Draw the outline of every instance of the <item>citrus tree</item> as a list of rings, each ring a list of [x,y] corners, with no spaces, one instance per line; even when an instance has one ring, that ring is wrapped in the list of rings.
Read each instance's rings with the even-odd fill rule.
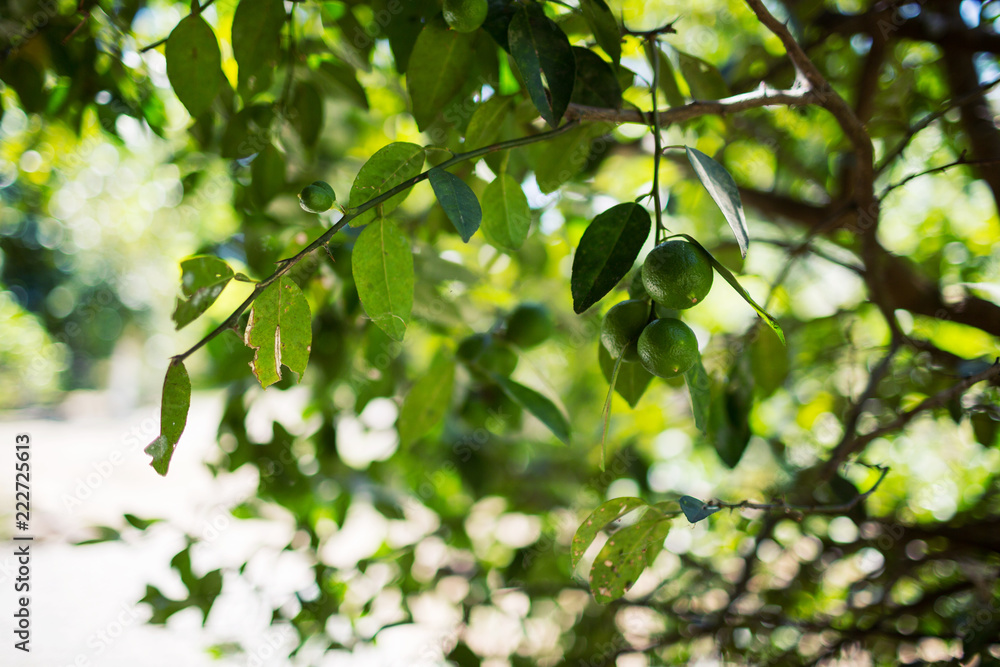
[[[3,282],[16,294],[57,290],[23,272],[31,260],[60,265],[59,248],[31,242],[41,216],[60,219],[59,177],[88,169],[86,158],[45,170],[30,167],[58,135],[80,156],[99,141],[134,152],[138,136],[163,149],[187,217],[159,218],[198,230],[204,241],[169,259],[181,267],[172,325],[196,334],[162,364],[161,424],[144,449],[158,475],[182,455],[193,386],[228,388],[212,473],[223,477],[247,465],[258,473],[257,494],[231,509],[239,520],[261,516],[277,505],[294,518],[296,536],[284,547],[308,560],[314,582],[274,608],[273,623],[295,629],[295,644],[338,656],[392,624],[421,622],[421,600],[436,596],[457,610],[456,622],[414,659],[472,665],[488,658],[531,664],[669,664],[713,656],[751,663],[946,661],[998,655],[998,379],[997,196],[1000,186],[1000,139],[989,100],[997,75],[996,3],[670,3],[508,0],[145,2],[53,2],[41,7],[11,2],[2,69],[6,165],[4,197],[22,214],[4,234]],[[190,594],[180,601],[148,587],[154,624],[191,605],[209,614],[226,578],[244,577],[242,568],[195,573],[188,546],[172,560]],[[348,564],[330,552],[337,533],[377,516],[378,544]],[[75,354],[87,338],[66,332],[70,310],[40,321]],[[263,435],[247,422],[278,393],[291,397]],[[198,227],[197,217],[222,205],[227,225]],[[24,297],[17,308],[42,313],[42,302]],[[349,622],[347,634],[330,631],[334,618]],[[111,275],[108,294],[128,293]]]

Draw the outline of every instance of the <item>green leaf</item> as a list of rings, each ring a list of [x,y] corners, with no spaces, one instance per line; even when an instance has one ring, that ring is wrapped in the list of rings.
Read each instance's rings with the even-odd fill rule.
[[[223,135],[220,150],[222,157],[234,159],[243,159],[260,152],[270,144],[270,128],[274,115],[273,107],[269,104],[258,104],[247,107],[229,119],[226,129]]]
[[[365,110],[369,110],[369,105],[366,92],[357,79],[356,70],[345,63],[337,61],[324,61],[319,65],[319,70],[336,89],[351,100],[357,106]]]
[[[213,256],[201,255],[186,259],[180,263],[182,272],[181,289],[187,300],[177,299],[175,310],[172,316],[178,330],[184,327],[202,314],[213,304],[235,274],[226,262]]]
[[[310,309],[304,295],[296,283],[287,276],[283,276],[266,288],[255,300],[251,309],[244,336],[246,345],[256,351],[251,365],[253,372],[264,389],[282,378],[281,365],[296,373],[300,381],[306,368],[311,350],[312,334]]]
[[[438,200],[449,219],[453,224],[464,242],[468,242],[480,226],[483,214],[479,202],[471,188],[459,177],[442,169],[435,167],[429,171],[429,181]]]
[[[130,513],[124,513],[123,518],[131,525],[140,530],[144,530],[151,526],[164,520],[161,519],[142,519]]]
[[[280,53],[280,35],[286,16],[282,0],[240,0],[233,17],[232,26],[232,42],[233,54],[238,66],[238,80],[240,88],[259,88],[253,84],[253,79],[263,72],[270,72],[277,63]]]
[[[162,476],[166,476],[174,450],[185,427],[190,405],[191,385],[189,376],[182,362],[174,360],[168,368],[165,377],[161,401],[161,424],[160,435],[149,445],[143,451],[152,457],[151,466]]]
[[[268,144],[254,159],[251,165],[251,198],[256,206],[263,209],[278,194],[285,188],[285,156],[272,144]]]
[[[408,62],[406,75],[408,92],[412,101],[413,115],[420,130],[425,130],[446,108],[463,87],[474,61],[475,33],[462,33],[451,30],[439,15],[427,23],[420,32]]]
[[[405,445],[416,441],[428,433],[444,416],[449,406],[454,380],[455,362],[449,355],[439,354],[434,360],[426,373],[411,388],[402,405],[397,423],[401,443]]]
[[[650,373],[639,363],[622,363],[615,381],[614,389],[633,409],[650,384],[654,376]],[[603,374],[610,384],[612,378],[615,361],[605,347],[598,341],[598,358]]]
[[[689,522],[693,524],[698,522],[720,511],[719,507],[706,508],[704,502],[693,497],[685,495],[681,497],[678,501],[682,511]]]
[[[679,234],[705,251],[715,269],[733,288],[758,314],[776,334],[784,346],[785,340],[783,332],[779,324],[776,319],[765,311],[754,301],[750,295],[740,284],[733,274],[703,247],[697,240],[686,234]]]
[[[412,252],[407,237],[390,220],[381,220],[369,225],[356,240],[352,256],[352,270],[359,298],[369,318],[393,340],[402,341],[412,309],[414,289],[414,269]]]
[[[538,186],[541,191],[547,194],[555,191],[583,170],[591,158],[596,138],[613,130],[613,124],[600,122],[587,124],[569,131],[551,140],[538,144],[531,149],[532,162]]]
[[[565,444],[570,444],[570,427],[567,419],[556,405],[550,400],[536,391],[496,373],[492,373],[490,377],[513,401],[531,413],[543,423],[557,438]]]
[[[569,103],[573,87],[575,67],[573,53],[567,37],[559,27],[547,17],[540,4],[530,3],[521,7],[511,20],[508,30],[510,53],[533,102],[543,118],[554,128],[558,125]]]
[[[511,176],[501,172],[486,188],[482,198],[483,212],[482,227],[483,235],[490,244],[498,248],[514,252],[519,249],[527,237],[531,221],[531,211],[526,197],[518,182]]]
[[[717,67],[697,57],[675,49],[677,57],[678,66],[682,75],[688,84],[692,97],[697,100],[712,100],[721,99],[729,95],[728,85]]]
[[[741,254],[745,259],[749,242],[747,224],[738,188],[730,173],[719,163],[707,155],[691,147],[686,147],[688,158],[700,180],[723,213],[735,236],[740,249]]]
[[[590,587],[596,601],[600,604],[606,604],[623,596],[634,584],[645,568],[651,565],[662,549],[670,527],[670,519],[653,510],[648,513],[639,521],[618,531],[611,536],[598,555],[591,570],[589,579]]]
[[[614,71],[608,63],[591,50],[579,47],[573,47],[576,66],[574,87],[572,92],[571,101],[577,104],[609,108],[617,108],[621,106],[622,90]]]
[[[668,103],[671,107],[681,106],[685,104],[685,99],[678,84],[676,72],[670,60],[667,56],[661,49],[652,47],[648,41],[644,45],[646,52],[647,58],[652,65],[654,56],[659,59],[659,72],[658,87],[664,94]]]
[[[323,126],[323,103],[322,98],[316,87],[307,82],[299,82],[295,87],[288,115],[290,123],[299,135],[304,146],[312,149],[316,144]]]
[[[651,229],[651,220],[647,211],[636,203],[623,203],[612,207],[595,217],[583,235],[574,257],[571,276],[571,289],[575,313],[582,313],[608,293],[631,269]]]
[[[604,0],[580,0],[580,6],[585,19],[591,28],[598,44],[612,60],[617,68],[621,57],[621,32],[614,15]]]
[[[686,372],[684,376],[688,387],[696,427],[703,432],[707,431],[711,405],[711,394],[712,384],[700,357],[694,366]]]
[[[356,208],[421,173],[425,157],[424,149],[414,144],[402,142],[396,142],[387,145],[377,151],[362,167],[354,181],[349,198],[351,207]],[[392,197],[378,206],[375,210],[369,210],[353,219],[350,224],[355,227],[369,223],[377,217],[383,217],[396,208],[409,195],[409,189]]]
[[[171,33],[166,43],[165,56],[168,79],[175,93],[192,117],[198,117],[209,108],[220,88],[224,78],[221,68],[221,53],[213,30],[201,16],[192,14],[181,20]]]
[[[730,468],[736,468],[748,445],[751,435],[749,417],[752,406],[753,390],[752,378],[749,371],[749,362],[743,357],[735,362],[725,386],[713,386],[708,434],[710,441],[715,443],[717,453],[721,461]]]
[[[464,147],[467,151],[486,146],[495,142],[499,135],[503,123],[513,112],[515,105],[515,100],[511,97],[494,96],[479,105],[473,114],[466,129]]]
[[[639,498],[631,497],[620,497],[605,502],[594,510],[578,528],[572,541],[571,552],[571,563],[572,569],[576,569],[588,548],[601,531],[609,524],[635,509],[648,505],[645,501]]]

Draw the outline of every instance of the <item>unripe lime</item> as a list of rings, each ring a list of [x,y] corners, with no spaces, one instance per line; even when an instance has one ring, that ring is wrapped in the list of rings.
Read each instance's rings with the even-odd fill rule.
[[[601,328],[601,342],[614,360],[622,356],[624,361],[629,362],[639,361],[637,342],[648,321],[649,311],[649,305],[643,300],[627,300],[617,304],[610,309],[603,320]]]
[[[639,356],[644,368],[653,374],[663,378],[676,377],[688,371],[699,360],[699,354],[697,340],[692,330],[680,320],[670,318],[658,319],[647,325],[640,335],[637,346]]]
[[[701,248],[685,241],[673,240],[661,244],[652,250],[645,259],[641,272],[643,284],[647,292],[658,304],[678,310],[689,308],[701,301],[710,291],[714,275],[713,268],[707,255]]]
[[[478,29],[486,19],[488,11],[488,0],[443,0],[443,12],[445,20],[452,29],[458,32],[472,32]]]
[[[554,324],[550,313],[544,305],[528,303],[519,305],[507,318],[505,339],[523,349],[527,349],[536,346],[546,340],[552,333],[554,329]]]
[[[478,360],[480,367],[489,372],[497,373],[502,376],[510,376],[516,367],[519,359],[517,353],[504,343],[499,341],[495,341],[484,349]]]
[[[461,341],[457,349],[456,354],[459,359],[470,362],[477,360],[483,352],[491,343],[491,335],[479,333],[467,337]]]
[[[303,188],[299,195],[300,206],[309,213],[321,213],[331,209],[336,201],[335,193],[330,185],[322,181],[317,181]]]

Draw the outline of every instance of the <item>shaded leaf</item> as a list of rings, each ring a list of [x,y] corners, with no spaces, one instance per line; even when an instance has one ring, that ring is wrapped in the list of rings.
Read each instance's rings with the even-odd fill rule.
[[[698,522],[720,511],[719,507],[706,508],[704,502],[693,497],[685,495],[681,497],[678,501],[682,511],[689,522],[693,524]]]
[[[607,525],[635,509],[648,505],[645,501],[639,498],[631,497],[620,497],[605,502],[594,510],[577,529],[572,542],[571,551],[571,565],[574,570],[579,564],[586,551],[597,536]]]
[[[490,145],[497,140],[504,120],[510,116],[515,106],[515,100],[511,97],[494,96],[479,105],[473,114],[466,129],[464,149],[471,150]]]
[[[614,15],[604,0],[580,0],[580,6],[584,16],[591,29],[598,44],[612,59],[613,64],[617,67],[621,57],[621,31]]]
[[[644,46],[648,60],[652,63],[654,57],[659,58],[659,72],[658,87],[664,94],[668,103],[672,107],[681,106],[685,104],[685,98],[679,87],[675,70],[670,60],[664,52],[658,48],[654,49],[647,41]]]
[[[310,309],[304,295],[296,283],[287,276],[282,276],[270,285],[254,300],[246,327],[244,337],[246,345],[255,351],[251,367],[262,387],[266,388],[282,378],[281,368],[282,364],[295,373],[300,381],[306,368],[311,350],[312,336]]]
[[[221,66],[221,53],[213,30],[201,16],[192,14],[181,20],[171,33],[166,43],[165,54],[168,79],[175,93],[192,117],[197,117],[208,109],[218,92],[223,81]]]
[[[407,87],[412,103],[413,115],[420,130],[425,130],[446,107],[459,92],[466,80],[473,63],[475,33],[461,33],[450,29],[439,15],[427,23],[420,32],[409,59],[406,73]]]
[[[686,381],[692,406],[692,411],[696,427],[703,432],[707,431],[711,405],[711,394],[712,384],[699,355],[699,357],[694,366],[686,372],[684,376]]]
[[[232,117],[229,121],[222,139],[221,148],[222,157],[237,159],[243,159],[260,152],[270,144],[270,127],[274,114],[272,106],[259,104],[247,107]]]
[[[449,405],[453,389],[455,365],[454,360],[448,355],[439,354],[435,359],[426,373],[411,388],[402,405],[397,423],[401,444],[409,444],[423,437],[444,417]]]
[[[541,191],[547,194],[555,191],[582,171],[587,165],[594,151],[595,139],[613,130],[613,124],[601,122],[587,124],[569,131],[555,138],[535,146],[531,152],[533,166],[538,186]]]
[[[172,361],[166,372],[161,399],[161,420],[160,435],[144,449],[145,453],[152,457],[151,466],[162,476],[166,476],[174,450],[185,427],[190,405],[191,385],[189,376],[182,362]]]
[[[700,180],[723,213],[735,236],[740,249],[741,254],[745,259],[749,242],[747,224],[738,188],[730,173],[719,163],[707,155],[691,147],[686,147],[688,158]]]
[[[621,363],[615,383],[614,390],[634,409],[648,387],[654,376],[650,373],[639,363]],[[605,347],[598,341],[598,358],[603,374],[610,384],[612,378],[615,361]]]
[[[323,124],[323,101],[315,86],[307,82],[299,82],[296,86],[292,95],[291,110],[288,115],[289,121],[301,138],[303,145],[310,148],[315,146],[320,134]]]
[[[729,95],[728,85],[717,67],[697,57],[675,49],[677,57],[678,67],[689,87],[692,97],[697,100],[712,100],[721,99]]]
[[[733,365],[726,386],[716,386],[712,388],[712,402],[709,418],[709,438],[715,445],[717,453],[722,461],[730,468],[735,468],[744,454],[751,436],[749,417],[752,406],[752,395],[753,389],[752,378],[749,373],[749,363],[744,359],[740,359]]]
[[[625,203],[616,205],[596,216],[582,236],[574,258],[571,276],[571,288],[575,313],[581,313],[605,296],[631,269],[651,229],[651,220],[647,211],[636,203]]]
[[[254,159],[251,165],[251,198],[258,208],[265,208],[270,201],[284,189],[285,183],[285,156],[272,144],[268,144]]]
[[[511,20],[508,30],[508,41],[511,55],[532,100],[541,115],[552,128],[557,126],[569,104],[573,87],[575,67],[572,49],[564,32],[545,15],[541,5],[530,3],[521,7]]]
[[[435,167],[430,170],[428,176],[433,190],[441,206],[463,240],[466,244],[479,228],[483,214],[479,202],[471,188],[459,177],[445,170]]]
[[[482,225],[483,235],[489,243],[504,250],[515,251],[519,249],[527,237],[531,221],[531,211],[526,197],[518,182],[507,174],[501,173],[485,189],[482,199],[483,212]]]
[[[369,225],[356,240],[352,256],[352,271],[360,300],[369,318],[393,340],[402,342],[413,305],[414,281],[414,268],[412,251],[405,235],[390,220],[380,220]]]
[[[708,256],[714,268],[733,288],[758,314],[768,325],[775,333],[784,346],[785,340],[783,332],[779,324],[776,319],[765,311],[754,301],[750,295],[740,284],[733,274],[692,237],[686,234],[679,234],[683,237],[702,248]]]
[[[565,444],[570,444],[570,428],[568,420],[559,408],[550,400],[536,391],[496,373],[492,373],[490,377],[513,401],[528,411],[541,421],[557,438]]]
[[[414,144],[402,142],[396,142],[387,145],[377,151],[362,167],[355,179],[350,194],[350,206],[356,208],[421,173],[425,156],[424,149]],[[409,189],[388,199],[373,210],[366,211],[352,220],[350,224],[354,226],[364,225],[378,217],[383,217],[399,206],[409,193]]]
[[[617,108],[621,106],[622,92],[620,85],[612,67],[598,55],[591,50],[579,47],[572,47],[575,60],[575,80],[571,98],[572,103],[590,106],[609,108]]]
[[[606,604],[623,596],[634,584],[645,568],[651,564],[662,549],[670,527],[670,519],[653,510],[636,523],[621,529],[611,536],[596,558],[589,577],[590,587],[596,601],[600,604]]]
[[[238,82],[241,89],[250,87],[251,80],[263,72],[269,72],[277,62],[280,52],[280,34],[286,17],[282,0],[240,0],[233,17],[232,26],[232,41],[233,55],[238,65]]]
[[[225,287],[234,276],[234,272],[225,261],[213,256],[201,255],[183,260],[180,265],[182,270],[181,289],[187,300],[177,299],[175,309],[172,317],[178,330],[182,328],[201,315],[214,303]]]
[[[333,86],[354,102],[356,106],[366,110],[369,109],[369,105],[366,92],[357,79],[356,70],[345,63],[338,61],[323,61],[319,67],[319,71],[326,76]]]

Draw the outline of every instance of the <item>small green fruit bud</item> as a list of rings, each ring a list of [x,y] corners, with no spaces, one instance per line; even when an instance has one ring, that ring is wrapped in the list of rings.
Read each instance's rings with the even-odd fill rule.
[[[328,183],[321,181],[317,181],[306,187],[299,193],[300,206],[306,211],[312,213],[321,213],[332,208],[336,200],[335,192]]]

